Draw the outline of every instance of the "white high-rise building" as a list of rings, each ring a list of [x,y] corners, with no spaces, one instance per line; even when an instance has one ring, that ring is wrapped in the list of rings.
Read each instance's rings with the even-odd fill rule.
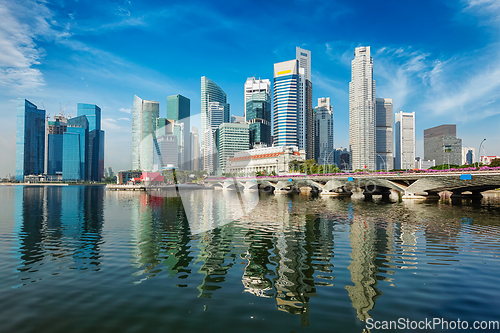
[[[215,144],[215,140],[214,136],[215,132],[224,121],[225,106],[218,102],[208,102],[207,119],[206,117],[208,126],[203,134],[204,138],[203,157],[204,169],[209,175],[215,172],[217,165],[217,152]]]
[[[375,106],[375,82],[373,79],[373,60],[370,55],[370,47],[359,47],[355,49],[355,57],[351,63],[351,81],[349,84],[349,140],[351,156],[351,166],[352,170],[361,169],[376,170],[376,129]]]
[[[257,79],[254,77],[250,77],[252,78],[247,78],[247,81],[245,82],[244,89],[244,116],[246,121],[246,104],[247,102],[253,94],[257,93],[264,92],[270,97],[271,91],[270,84],[270,80],[268,79]]]
[[[386,98],[376,98],[376,167],[377,170],[389,170],[393,169],[393,127],[393,100]]]
[[[413,168],[415,161],[415,112],[406,112],[400,111],[395,114],[395,169],[402,169]]]
[[[314,111],[312,101],[311,65],[311,52],[296,46],[296,57],[298,64],[299,77],[298,102],[298,133],[297,131],[299,149],[306,149],[306,158],[310,159],[314,158],[315,151],[314,130]]]
[[[137,96],[134,96],[132,119],[132,170],[152,171],[153,167],[153,150],[156,137],[156,122],[159,117],[159,103],[155,101],[143,100]]]

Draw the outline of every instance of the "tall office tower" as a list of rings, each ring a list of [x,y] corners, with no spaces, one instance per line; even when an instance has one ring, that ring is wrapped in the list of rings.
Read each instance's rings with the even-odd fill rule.
[[[77,116],[86,116],[89,124],[89,135],[88,142],[89,146],[87,151],[88,157],[87,171],[88,179],[92,181],[101,181],[104,177],[104,131],[101,130],[101,110],[97,105],[81,103],[77,103]]]
[[[266,79],[262,80],[263,79],[256,79],[255,77],[247,78],[244,87],[244,115],[245,119],[247,118],[246,113],[247,115],[247,101],[253,94],[262,92],[267,94],[270,97],[271,90],[270,85],[270,80]]]
[[[63,180],[80,181],[84,181],[89,179],[87,164],[88,166],[89,128],[89,123],[86,116],[82,115],[77,117],[68,119],[67,124],[67,131],[63,135],[63,151],[62,176]]]
[[[318,98],[318,105],[315,109],[315,115],[314,119],[315,125],[314,133],[315,139],[315,152],[314,157],[319,165],[324,165],[322,164],[330,165],[334,164],[334,153],[333,112],[333,108],[330,104],[330,98]]]
[[[204,132],[204,146],[202,150],[203,152],[203,170],[207,171],[208,174],[211,174],[215,172],[217,167],[217,154],[214,135],[219,126],[224,122],[225,114],[226,110],[225,105],[218,102],[209,102],[206,117],[206,122],[207,126]]]
[[[298,146],[297,136],[298,116],[298,86],[299,82],[297,60],[288,61],[274,64],[273,106],[273,137],[275,146]]]
[[[376,170],[376,165],[375,161],[376,151],[375,120],[375,82],[373,79],[373,60],[370,55],[370,47],[359,47],[355,49],[355,57],[351,63],[351,81],[349,84],[349,140],[351,156],[351,170],[362,169]]]
[[[179,159],[179,153],[181,150],[178,139],[180,133],[174,134],[174,130],[175,120],[163,118],[156,118],[156,126],[153,155],[153,171],[160,171],[164,168],[171,166],[178,168],[182,160]]]
[[[54,121],[47,121],[47,127],[46,160],[45,173],[49,175],[55,175],[62,172],[63,150],[63,135],[67,130],[67,118],[62,115],[58,116],[54,116]]]
[[[217,169],[219,174],[226,172],[226,166],[229,158],[232,158],[237,151],[241,151],[248,150],[249,144],[249,124],[233,123],[222,123],[216,131],[215,136],[215,143],[218,154],[218,165]]]
[[[474,163],[475,159],[475,148],[463,147],[462,150],[462,165],[470,165]]]
[[[192,145],[191,154],[191,159],[193,162],[193,170],[195,171],[199,171],[200,169],[200,154],[199,135],[198,130],[197,128],[193,126],[191,130],[191,141]]]
[[[137,96],[134,96],[132,120],[132,170],[152,171],[153,167],[153,154],[156,126],[156,119],[159,118],[159,103],[155,101],[143,100]]]
[[[298,62],[299,72],[299,101],[298,105],[299,109],[298,124],[298,140],[299,148],[304,148],[306,151],[306,159],[310,159],[314,158],[315,149],[314,146],[315,142],[314,131],[314,112],[312,100],[311,66],[311,52],[296,46],[296,58]]]
[[[44,170],[45,144],[45,110],[38,109],[37,106],[25,99],[17,99],[17,116],[16,139],[16,181],[23,181],[25,175],[35,175],[42,174]]]
[[[393,100],[385,98],[376,98],[375,110],[376,116],[376,170],[392,170],[394,161],[393,152]]]
[[[183,159],[180,168],[186,170],[192,170],[191,157],[191,138],[189,129],[191,128],[190,123],[190,99],[180,95],[167,96],[167,118],[174,120],[176,124],[183,124],[184,128],[188,130],[183,132],[183,136],[182,140],[183,144]]]
[[[249,125],[250,143],[250,148],[253,148],[255,144],[264,144],[267,146],[271,146],[271,102],[270,95],[266,92],[261,92],[250,95],[246,101],[246,121]]]
[[[394,169],[402,169],[413,168],[415,159],[415,112],[406,112],[400,111],[395,114],[395,162]]]
[[[437,165],[450,164],[461,165],[462,159],[462,140],[456,137],[456,124],[451,125],[442,125],[424,130],[424,160],[435,160]]]
[[[286,145],[297,146],[301,149],[305,149],[307,159],[313,158],[314,152],[314,129],[312,101],[311,66],[310,51],[296,47],[296,59],[274,64],[274,84],[273,91],[274,95],[273,118],[274,122],[273,127],[273,137],[274,145],[281,146]]]
[[[213,132],[223,122],[230,123],[230,106],[227,102],[227,96],[225,92],[215,83],[211,80],[203,76],[201,79],[201,151],[205,154],[205,142],[206,132],[208,128],[213,129]],[[223,108],[223,115],[221,123],[210,123],[208,120],[209,103],[216,102]],[[219,117],[212,118],[215,122],[219,121]],[[203,170],[208,170],[204,163]],[[205,164],[205,158],[204,161]]]

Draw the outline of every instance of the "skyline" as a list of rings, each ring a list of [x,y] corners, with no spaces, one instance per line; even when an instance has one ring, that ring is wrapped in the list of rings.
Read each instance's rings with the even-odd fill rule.
[[[3,51],[0,55],[0,117],[0,150],[7,156],[0,164],[0,176],[15,173],[15,114],[17,97],[26,98],[52,116],[69,102],[66,112],[76,116],[76,103],[96,104],[102,108],[102,127],[106,132],[105,167],[112,166],[114,171],[131,168],[131,113],[134,94],[160,103],[160,117],[165,117],[167,96],[181,94],[191,100],[191,114],[198,115],[201,108],[199,81],[202,75],[216,82],[227,94],[232,115],[242,116],[244,107],[243,87],[247,78],[254,76],[271,80],[273,76],[273,64],[293,59],[296,46],[310,50],[312,59],[313,107],[319,97],[330,97],[334,115],[335,147],[348,147],[348,131],[350,64],[357,46],[371,46],[374,65],[374,79],[377,83],[376,97],[394,99],[394,111],[415,112],[417,156],[423,157],[423,130],[444,124],[457,124],[457,135],[465,145],[477,149],[481,140],[487,138],[484,144],[487,155],[500,155],[500,62],[497,55],[500,48],[500,4],[493,1],[470,0],[457,3],[431,1],[412,4],[366,2],[355,7],[346,1],[326,3],[298,1],[287,6],[262,2],[250,7],[228,2],[172,3],[167,6],[154,2],[141,6],[128,2],[100,3],[96,2],[42,3],[25,1],[21,4],[10,1],[0,2],[0,41]],[[389,19],[382,21],[375,11],[382,13]],[[245,27],[251,24],[254,33],[249,35]]]

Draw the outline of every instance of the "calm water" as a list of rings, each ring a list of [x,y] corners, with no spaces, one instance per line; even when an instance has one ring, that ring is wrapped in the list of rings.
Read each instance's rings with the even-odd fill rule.
[[[379,201],[366,202],[360,198],[311,198],[300,196],[251,195],[244,198],[246,207],[237,211],[242,198],[222,191],[197,191],[181,198],[153,195],[143,192],[110,192],[101,187],[38,187],[0,186],[0,332],[363,332],[367,318],[380,321],[407,318],[415,320],[438,317],[448,320],[487,321],[500,319],[500,194],[487,195],[480,203],[461,201],[383,203]],[[225,218],[232,221],[217,222]]]

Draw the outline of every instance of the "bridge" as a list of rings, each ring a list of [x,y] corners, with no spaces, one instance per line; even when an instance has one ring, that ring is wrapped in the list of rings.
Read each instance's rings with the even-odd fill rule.
[[[314,175],[296,175],[257,177],[211,178],[206,178],[203,182],[204,186],[214,188],[240,190],[260,190],[277,194],[285,194],[294,192],[307,193],[313,192],[322,195],[340,196],[345,195],[352,195],[353,191],[357,189],[362,190],[366,198],[370,198],[374,195],[381,195],[387,199],[393,190],[400,193],[403,199],[424,198],[431,199],[439,199],[438,192],[449,191],[453,193],[451,198],[482,198],[481,192],[494,189],[500,188],[500,170],[486,171],[453,172],[417,173],[375,174],[366,173],[362,174]]]

